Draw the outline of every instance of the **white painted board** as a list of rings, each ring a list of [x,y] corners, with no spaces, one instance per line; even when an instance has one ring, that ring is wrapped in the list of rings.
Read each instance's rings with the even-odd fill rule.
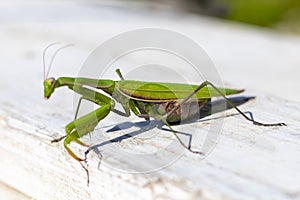
[[[0,6],[3,22],[0,28],[1,47],[0,72],[0,125],[1,137],[0,150],[1,160],[0,177],[2,194],[17,198],[32,199],[119,199],[123,198],[138,199],[299,199],[300,189],[299,155],[300,151],[299,129],[299,111],[298,74],[300,41],[297,37],[279,34],[251,27],[246,27],[194,16],[179,17],[170,13],[137,12],[133,13],[122,7],[97,6],[93,4],[47,3],[7,3]],[[165,158],[150,160],[146,157],[138,160],[116,160],[112,152],[104,150],[100,171],[97,167],[99,159],[95,153],[89,154],[90,186],[86,187],[86,176],[80,165],[69,156],[64,149],[62,143],[54,144],[49,143],[54,138],[64,135],[64,126],[74,118],[73,93],[64,89],[57,90],[50,100],[43,100],[42,53],[45,46],[52,42],[75,43],[75,47],[65,50],[57,56],[51,74],[56,77],[61,76],[76,76],[80,68],[89,54],[100,44],[114,35],[130,30],[145,27],[155,27],[171,29],[183,33],[201,45],[213,60],[227,86],[247,89],[244,96],[256,96],[256,98],[242,105],[241,110],[253,112],[255,119],[267,122],[284,122],[289,126],[268,128],[255,126],[238,116],[224,118],[222,133],[218,138],[215,148],[205,159],[187,152],[169,152],[169,156],[176,158],[183,153],[178,159],[166,167],[151,173],[141,174],[125,173],[122,169],[136,169],[136,167],[161,166]],[[171,134],[156,134],[159,130],[155,130],[149,143],[141,143],[142,132],[138,137],[126,139],[121,142],[105,145],[112,149],[124,149],[130,151],[148,152],[158,149],[171,141],[176,141]],[[183,131],[190,132],[199,129],[199,140],[206,134],[213,120],[182,125]],[[111,128],[109,118],[97,129],[105,132]],[[94,143],[95,134],[83,139],[88,143]],[[116,131],[111,137],[119,136],[120,132]],[[232,109],[225,114],[235,113]],[[218,113],[210,117],[219,117]],[[82,154],[85,149],[79,148]]]

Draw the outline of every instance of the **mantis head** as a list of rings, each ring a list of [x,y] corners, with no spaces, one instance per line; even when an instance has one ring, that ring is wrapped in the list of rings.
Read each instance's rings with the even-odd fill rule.
[[[51,77],[52,78],[48,78],[49,73],[52,66],[52,64],[57,53],[62,49],[67,47],[72,46],[72,44],[66,45],[59,48],[55,51],[50,61],[48,69],[46,71],[46,65],[45,58],[47,50],[52,46],[59,44],[60,43],[52,43],[45,48],[43,52],[43,60],[44,78],[44,83],[43,81],[44,89],[44,97],[45,99],[49,99],[51,95],[54,91],[56,87],[56,79]]]
[[[54,92],[55,88],[56,81],[55,78],[47,78],[46,80],[45,78],[43,85],[44,83],[44,97],[45,99],[49,99],[52,93]]]

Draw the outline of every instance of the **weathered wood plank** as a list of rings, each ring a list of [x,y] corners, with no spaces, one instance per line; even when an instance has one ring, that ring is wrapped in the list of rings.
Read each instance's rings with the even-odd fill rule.
[[[31,19],[30,9],[49,9],[50,14],[56,9],[66,12],[66,7],[70,9],[68,4],[54,5],[28,5],[24,6],[23,14],[28,23],[20,23],[20,17],[7,16],[8,21],[1,26],[0,35],[3,40],[1,45],[0,78],[0,154],[1,158],[0,173],[1,188],[13,196],[38,199],[110,199],[122,198],[143,199],[300,199],[300,193],[300,137],[299,114],[300,108],[297,102],[285,100],[285,94],[290,99],[299,99],[297,80],[299,61],[299,39],[275,34],[269,32],[232,25],[228,29],[228,24],[190,16],[183,22],[168,19],[160,15],[160,25],[154,15],[150,20],[148,14],[138,14],[142,17],[137,20],[130,12],[120,13],[110,8],[103,8],[107,12],[99,14],[99,21],[88,21],[96,17],[87,15],[84,22],[71,22],[72,14],[59,23],[46,23],[42,19]],[[73,94],[65,89],[58,90],[48,102],[42,99],[42,85],[41,54],[44,46],[54,41],[77,43],[79,45],[58,56],[51,74],[55,76],[75,76],[89,53],[101,42],[115,34],[136,28],[154,25],[183,32],[205,47],[209,55],[213,57],[227,85],[242,87],[246,89],[245,96],[256,96],[256,98],[240,106],[242,110],[253,112],[255,119],[267,122],[286,122],[288,126],[268,128],[254,126],[239,116],[224,118],[223,130],[213,151],[204,159],[196,155],[186,152],[173,163],[152,173],[140,174],[127,173],[131,170],[143,170],[160,166],[183,153],[181,148],[165,151],[166,157],[148,157],[145,153],[162,149],[172,141],[176,141],[169,132],[154,128],[149,131],[141,131],[133,138],[128,138],[116,143],[109,143],[99,147],[103,156],[102,163],[99,171],[97,168],[99,160],[95,152],[91,152],[88,156],[91,179],[90,187],[86,187],[86,176],[80,165],[68,155],[61,144],[50,144],[51,139],[64,135],[64,126],[73,119]],[[192,133],[198,129],[198,141],[202,142],[212,124],[217,121],[205,118],[197,123],[183,124],[179,129],[186,133]],[[105,133],[109,139],[122,135],[122,131],[106,132],[115,126],[115,115],[111,115],[97,127],[98,133]],[[103,141],[97,133],[83,139],[87,142],[95,144]],[[139,125],[140,119],[124,120],[123,126]],[[91,10],[96,8],[71,6],[72,8]],[[131,157],[135,152],[143,153],[144,157]],[[0,8],[9,12],[14,6],[6,6]],[[125,18],[131,22],[124,24],[117,20]],[[284,97],[280,98],[265,93],[266,91]],[[110,19],[111,14],[117,14],[116,19]],[[9,192],[8,186],[19,192]],[[207,118],[219,117],[220,112]],[[86,149],[79,148],[78,153],[83,153]],[[139,128],[132,127],[127,131],[134,131]],[[286,68],[279,68],[286,61]],[[286,71],[295,72],[285,76]],[[228,109],[227,114],[236,113]],[[72,145],[76,150],[79,146]]]

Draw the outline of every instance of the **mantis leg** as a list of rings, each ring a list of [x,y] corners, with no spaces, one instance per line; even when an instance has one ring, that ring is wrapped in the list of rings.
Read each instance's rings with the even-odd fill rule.
[[[83,146],[88,146],[84,143],[77,139],[94,130],[98,123],[107,116],[114,106],[114,101],[108,97],[100,93],[94,91],[90,89],[79,86],[70,88],[76,92],[82,95],[80,98],[80,102],[84,99],[100,105],[101,107],[77,119],[74,120],[67,125],[65,129],[67,134],[64,141],[64,146],[68,152],[72,157],[78,161],[83,161],[85,160],[78,157],[69,149],[67,145],[73,141]],[[77,107],[76,114],[76,119],[77,115],[80,103],[79,103]]]
[[[111,111],[117,114],[125,117],[129,117],[130,116],[130,112],[128,108],[127,110],[127,108],[123,106],[124,110],[124,112],[116,109],[112,109]],[[77,118],[80,107],[80,105],[83,99],[85,99],[85,98],[81,96],[78,102],[75,114],[74,120],[78,119]],[[60,138],[62,139],[65,137]]]
[[[199,154],[204,155],[204,153],[200,151],[193,150],[190,145],[188,146],[183,142],[177,134],[176,132],[167,121],[167,116],[164,115],[164,116],[156,114],[139,114],[141,115],[137,115],[139,116],[137,117],[146,118],[152,117],[158,120],[162,120],[167,127],[168,125],[168,127],[174,135],[181,145],[189,151],[193,153],[195,153]]]
[[[169,128],[183,147],[184,147],[188,150],[193,153],[204,154],[203,152],[197,151],[191,149],[191,146],[187,146],[179,137],[174,130],[167,121],[167,117],[180,108],[180,106],[186,102],[196,93],[201,89],[209,85],[221,95],[226,101],[229,104],[234,108],[247,120],[252,122],[256,125],[265,126],[286,126],[286,124],[284,123],[273,123],[269,124],[263,123],[256,121],[255,120],[250,118],[246,115],[231,101],[216,87],[211,83],[207,81],[205,81],[200,85],[189,95],[183,100],[175,107],[170,111],[164,115],[162,116],[147,114],[143,114],[137,115],[142,118],[146,118],[153,117],[164,122],[166,126],[170,127]]]
[[[120,70],[121,69],[116,69],[116,72],[121,80],[124,80],[124,78]]]
[[[181,145],[189,151],[193,153],[204,155],[206,154],[202,153],[204,152],[198,151],[191,149],[191,146],[190,145],[188,146],[183,142],[177,134],[176,132],[165,119],[164,121],[165,125],[168,126],[168,127],[174,135]]]
[[[125,110],[125,107],[123,106],[125,111],[126,111],[125,116],[130,116],[130,112],[129,109],[130,108],[134,114],[138,115],[139,113],[135,106],[133,101],[129,100],[129,104],[128,102],[129,108],[128,108],[127,106]],[[121,80],[125,80],[120,70],[121,69],[117,69],[115,70],[117,74]],[[115,112],[118,114],[120,113]],[[129,115],[128,113],[129,111]]]
[[[210,86],[222,96],[226,101],[229,104],[236,110],[247,120],[253,122],[253,124],[261,126],[286,126],[286,124],[284,123],[262,123],[250,118],[246,115],[231,101],[215,86],[210,82],[208,81],[206,81],[201,84],[189,95],[175,107],[169,112],[164,115],[165,120],[170,114],[171,114],[177,110],[183,104],[187,101],[196,93],[203,88],[209,85]]]
[[[76,160],[79,162],[87,174],[87,182],[89,185],[89,172],[86,166],[84,166],[81,162],[86,160],[86,158],[83,159],[79,157],[67,146],[73,141],[83,146],[89,146],[79,140],[79,138],[94,130],[98,123],[107,116],[114,106],[114,101],[108,97],[104,95],[89,89],[82,87],[71,88],[78,93],[82,95],[80,99],[81,103],[82,99],[88,100],[97,104],[101,106],[93,111],[79,118],[74,120],[68,124],[65,128],[66,134],[64,141],[64,147],[69,154]],[[80,103],[79,103],[77,107],[75,118],[77,118],[78,108],[79,110]]]
[[[84,97],[81,96],[78,102],[75,113],[74,120],[76,120],[78,115],[79,110],[81,103],[84,98]],[[52,140],[51,143],[58,142],[65,138],[67,135],[63,136],[59,138]]]
[[[78,102],[75,114],[74,119],[75,121],[77,118],[78,114],[81,103],[84,98],[81,96]]]
[[[144,114],[145,114],[147,113],[143,110],[139,108],[137,109],[136,110],[136,106],[135,106],[133,101],[129,101],[129,106],[131,110],[132,110],[135,115]],[[114,110],[112,111],[118,114],[126,117],[130,116],[130,111],[129,111],[125,113],[123,113],[117,110]],[[116,72],[117,74],[121,80],[125,80],[120,70],[121,69],[116,69]],[[145,117],[145,120],[149,120],[149,117]],[[126,111],[125,107],[123,106],[125,111]]]
[[[91,131],[93,131],[99,122],[101,120],[106,117],[109,113],[111,109],[110,105],[104,105],[94,111],[83,116],[69,123],[66,127],[66,137],[64,141],[64,146],[68,153],[76,160],[80,162],[81,161],[85,161],[85,159],[82,159],[75,155],[72,151],[68,146],[68,144],[69,144],[73,141],[83,146],[89,146],[84,143],[77,138],[79,138],[85,135]]]

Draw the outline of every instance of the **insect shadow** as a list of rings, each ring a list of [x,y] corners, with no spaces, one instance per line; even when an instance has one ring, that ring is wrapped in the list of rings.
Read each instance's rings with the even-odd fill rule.
[[[133,127],[139,128],[139,129],[100,143],[92,145],[85,153],[85,158],[91,150],[95,152],[99,156],[100,161],[98,166],[100,166],[102,155],[100,149],[100,147],[113,143],[121,142],[123,140],[136,136],[145,132],[152,129],[157,128],[161,130],[173,132],[167,128],[163,128],[164,124],[161,120],[149,120],[147,121],[133,122],[124,122],[116,125],[110,129],[105,132],[108,133],[112,133],[117,131],[129,129]],[[232,107],[226,100],[222,99],[216,99],[218,100],[211,101],[204,106],[206,107],[201,108],[200,113],[190,119],[183,121],[179,123],[169,123],[173,126],[183,124],[196,123],[213,120],[221,118],[230,117],[230,116],[239,115],[239,113],[223,116],[206,119],[202,119],[216,113],[222,112],[231,109]],[[237,106],[241,105],[256,97],[251,96],[249,97],[244,96],[239,96],[235,97],[232,97],[228,99],[233,102]],[[192,134],[178,131],[174,131],[178,134],[188,137],[188,144],[190,147],[192,140]],[[243,113],[249,114],[251,119],[253,119],[253,114],[249,111]]]

